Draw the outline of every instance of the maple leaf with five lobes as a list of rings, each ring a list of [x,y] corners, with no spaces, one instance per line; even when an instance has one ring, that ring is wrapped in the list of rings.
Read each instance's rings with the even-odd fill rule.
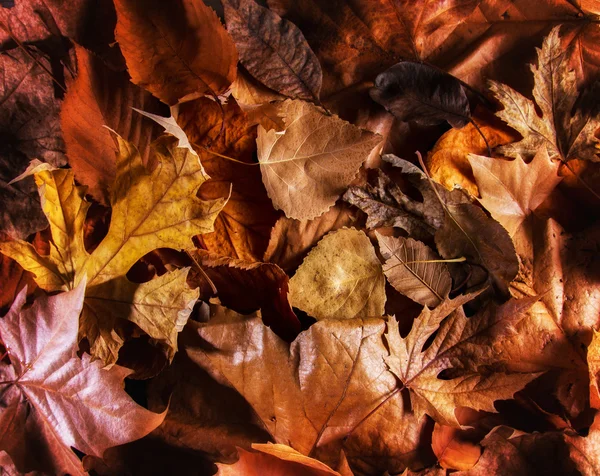
[[[384,358],[390,370],[401,382],[401,388],[406,388],[410,393],[412,408],[417,417],[427,414],[440,424],[452,426],[461,426],[454,412],[459,406],[496,413],[493,403],[497,400],[511,399],[515,393],[541,374],[537,373],[508,373],[494,372],[483,374],[476,370],[464,368],[463,361],[474,361],[482,365],[495,362],[491,343],[482,338],[487,328],[497,323],[492,322],[495,316],[484,314],[467,319],[461,306],[475,296],[471,294],[459,296],[453,300],[446,299],[433,310],[426,307],[415,320],[408,335],[402,339],[395,317],[388,319],[388,329],[385,335],[391,354]],[[450,368],[462,370],[460,376],[447,380],[438,377],[441,372]],[[427,342],[435,332],[434,340],[425,348]]]
[[[521,141],[502,146],[497,149],[500,154],[516,158],[521,155],[527,160],[533,157],[540,148],[545,145],[550,158],[565,161],[577,158],[596,162],[599,161],[597,145],[599,141],[594,135],[600,124],[597,105],[591,94],[583,99],[578,95],[575,72],[569,69],[566,52],[561,46],[559,34],[560,27],[555,27],[544,41],[541,49],[537,49],[538,65],[530,65],[534,78],[533,97],[543,116],[538,116],[533,102],[506,85],[491,80],[490,89],[505,108],[496,114],[524,137]],[[577,102],[583,104],[587,102],[593,104],[586,111],[579,107],[573,112]]]
[[[196,197],[197,190],[208,178],[201,165],[198,156],[187,148],[176,147],[171,138],[160,139],[151,146],[158,164],[151,173],[146,169],[136,148],[118,136],[117,176],[111,190],[112,216],[108,234],[91,254],[84,249],[83,227],[89,203],[83,199],[83,190],[75,185],[72,171],[64,169],[35,173],[44,212],[48,218],[52,235],[49,256],[40,256],[28,242],[16,241],[0,244],[0,251],[18,262],[25,269],[35,274],[36,283],[47,292],[74,289],[86,275],[88,282],[80,326],[80,336],[89,339],[91,356],[102,359],[108,367],[116,362],[119,349],[123,345],[122,318],[133,322],[152,338],[167,345],[167,357],[172,359],[177,349],[177,333],[183,328],[198,296],[198,291],[187,288],[186,277],[189,269],[175,270],[144,284],[133,284],[125,276],[133,264],[150,251],[162,247],[181,249],[191,248],[193,235],[211,232],[215,219],[226,200],[202,201]]]
[[[20,471],[40,470],[52,474],[85,474],[79,459],[71,449],[73,447],[87,454],[101,457],[105,449],[141,438],[159,426],[166,413],[156,414],[137,405],[124,391],[123,380],[131,371],[117,365],[105,371],[99,361],[93,362],[88,354],[77,357],[78,317],[83,306],[86,281],[82,278],[78,286],[71,291],[37,299],[31,307],[25,309],[26,289],[20,292],[6,316],[0,320],[0,334],[11,363],[0,362],[0,451],[6,451]]]

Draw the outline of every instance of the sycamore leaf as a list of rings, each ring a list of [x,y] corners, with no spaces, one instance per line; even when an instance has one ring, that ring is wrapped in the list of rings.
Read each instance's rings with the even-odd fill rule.
[[[123,343],[122,319],[131,320],[153,338],[167,343],[169,359],[176,352],[176,335],[184,323],[198,294],[185,285],[186,269],[169,273],[154,281],[138,285],[127,282],[125,275],[136,261],[154,249],[167,246],[177,249],[192,248],[192,235],[211,231],[216,216],[223,207],[223,200],[204,202],[196,198],[197,189],[207,179],[196,155],[185,149],[175,147],[169,138],[155,144],[153,152],[159,165],[151,172],[147,171],[136,148],[118,136],[120,150],[117,160],[117,176],[111,192],[112,215],[108,234],[91,254],[86,251],[83,241],[83,225],[89,204],[82,198],[83,192],[74,185],[73,174],[70,170],[43,171],[35,176],[39,188],[44,210],[51,224],[52,239],[49,256],[41,256],[26,242],[11,242],[0,244],[0,250],[36,275],[36,284],[48,291],[73,289],[86,275],[88,282],[81,324],[82,337],[88,338],[92,355],[110,365],[116,362],[118,351]]]
[[[530,66],[534,77],[533,95],[535,99],[535,104],[508,86],[495,82],[491,82],[491,90],[505,108],[496,114],[524,137],[521,141],[497,148],[501,154],[515,158],[519,155],[526,159],[533,157],[542,146],[546,147],[550,158],[559,159],[565,162],[574,158],[595,161],[600,160],[596,146],[599,142],[594,135],[600,124],[597,104],[592,92],[582,100],[578,96],[575,73],[569,69],[565,51],[561,46],[559,34],[560,27],[555,27],[543,42],[542,48],[538,50],[538,64]],[[540,118],[535,109],[536,104],[543,114]],[[583,111],[582,104],[588,109]]]
[[[530,213],[534,211],[550,194],[562,179],[557,173],[559,164],[551,161],[544,146],[542,146],[528,165],[519,157],[511,161],[470,154],[468,158],[474,174],[481,197],[480,202],[503,227],[513,236]]]
[[[395,116],[402,121],[413,121],[422,126],[436,125],[446,121],[453,127],[461,128],[470,121],[470,109],[467,97],[460,82],[452,76],[426,64],[404,61],[393,66],[376,77],[375,87],[370,90],[370,97],[382,105]]]
[[[399,410],[386,415],[394,418],[389,424],[400,427],[404,416],[408,412],[396,387],[396,379],[387,369],[383,357],[388,354],[382,338],[386,322],[382,319],[360,319],[326,320],[318,322],[300,334],[291,346],[280,339],[256,317],[249,318],[229,312],[218,311],[206,325],[193,324],[204,342],[194,346],[188,345],[185,350],[191,359],[221,382],[233,387],[247,400],[276,443],[288,445],[298,452],[318,459],[326,464],[336,465],[340,458],[340,450],[346,436],[350,438],[373,418],[380,422],[378,414],[390,404]],[[369,439],[366,432],[362,454],[356,454],[356,459],[378,465],[377,456],[369,457],[369,450],[378,451],[376,438]],[[401,448],[402,442],[397,442],[396,448]]]
[[[78,74],[74,82],[69,86],[61,112],[61,125],[66,145],[69,162],[79,183],[88,187],[87,193],[106,206],[109,202],[109,189],[116,175],[116,162],[117,146],[109,128],[115,131],[125,139],[136,144],[145,165],[150,158],[150,142],[159,135],[159,128],[146,121],[131,109],[135,107],[154,112],[160,112],[164,106],[149,93],[131,83],[125,72],[117,72],[107,67],[101,59],[82,47],[76,46]]]
[[[327,116],[313,105],[297,100],[287,100],[279,105],[279,110],[285,118],[286,128],[282,131],[268,130],[259,125],[257,141],[259,161],[264,183],[275,208],[283,210],[288,217],[303,220],[315,218],[328,210],[345,190],[371,152],[381,144],[382,138],[377,134],[363,130],[334,116]]]
[[[317,460],[306,456],[283,444],[252,444],[253,451],[247,451],[238,447],[239,460],[234,465],[226,465],[217,463],[218,471],[217,476],[251,476],[259,473],[264,474],[299,476],[341,476],[338,472]]]
[[[385,359],[390,369],[399,379],[403,388],[407,388],[411,397],[411,405],[417,417],[427,413],[439,423],[454,426],[461,426],[455,415],[456,408],[463,407],[495,412],[494,401],[512,398],[514,394],[540,374],[534,373],[512,374],[496,372],[482,373],[476,368],[465,368],[460,376],[447,380],[438,379],[439,374],[446,369],[462,366],[464,362],[491,363],[494,357],[490,355],[490,340],[480,338],[496,319],[500,320],[504,316],[484,315],[467,318],[461,306],[475,296],[464,295],[452,300],[445,300],[434,311],[425,307],[419,317],[414,320],[411,330],[404,339],[400,335],[396,319],[389,319],[386,338],[391,355]],[[506,327],[510,325],[510,319],[505,319],[495,325]],[[434,335],[430,346],[425,343]],[[465,360],[465,354],[471,358]]]
[[[600,408],[600,332],[594,330],[592,341],[587,349],[587,360],[589,369],[590,387],[590,405],[596,409]]]
[[[242,65],[256,78],[270,88],[289,97],[318,102],[322,79],[321,67],[315,55],[307,43],[301,31],[292,23],[279,17],[276,13],[259,5],[253,0],[224,0],[223,4],[227,30],[235,41]]]
[[[145,1],[133,0],[117,0],[115,4],[117,15],[116,37],[127,63],[128,70],[134,83],[144,88],[169,105],[197,98],[206,93],[215,96],[225,91],[235,78],[237,55],[233,42],[223,27],[214,11],[200,0],[178,0],[166,3],[160,0]]]
[[[577,469],[584,476],[597,476],[600,472],[600,440],[600,414],[596,414],[594,421],[586,437],[578,436],[565,435],[565,440],[569,448],[570,455]]]
[[[139,406],[123,391],[123,380],[131,371],[117,366],[108,371],[102,369],[100,362],[92,362],[87,353],[80,358],[76,355],[79,315],[82,309],[86,284],[84,278],[74,290],[49,297],[39,297],[30,308],[24,309],[26,290],[19,294],[9,312],[0,322],[0,333],[11,363],[0,362],[0,449],[7,451],[20,471],[39,470],[55,474],[84,474],[79,459],[71,450],[70,446],[90,455],[101,456],[107,448],[141,438],[157,427],[162,421],[165,414],[155,414]]]
[[[389,282],[396,290],[421,304],[431,307],[435,307],[447,297],[451,289],[452,280],[446,265],[434,251],[423,243],[409,238],[384,236],[377,234],[381,254],[386,261],[382,267]]]
[[[306,312],[318,320],[330,318],[348,319],[365,316],[376,317],[383,315],[385,302],[385,279],[382,268],[368,237],[361,231],[344,228],[327,234],[308,255],[290,282],[290,301],[292,305]]]

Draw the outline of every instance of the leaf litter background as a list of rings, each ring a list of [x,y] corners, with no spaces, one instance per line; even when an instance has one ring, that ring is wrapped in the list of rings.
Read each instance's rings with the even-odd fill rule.
[[[0,463],[3,474],[357,474],[546,474],[600,475],[600,214],[599,123],[600,5],[597,1],[419,0],[252,1],[16,0],[0,8],[0,124],[1,264]]]

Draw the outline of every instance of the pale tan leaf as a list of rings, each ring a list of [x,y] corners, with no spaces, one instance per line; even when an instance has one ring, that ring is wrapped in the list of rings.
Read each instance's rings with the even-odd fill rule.
[[[361,129],[334,116],[329,116],[311,104],[296,100],[287,100],[278,106],[280,113],[284,116],[286,127],[283,131],[268,130],[259,125],[257,141],[259,160],[265,186],[275,208],[283,210],[288,217],[303,220],[315,218],[328,210],[345,190],[371,152],[382,143],[381,136]]]

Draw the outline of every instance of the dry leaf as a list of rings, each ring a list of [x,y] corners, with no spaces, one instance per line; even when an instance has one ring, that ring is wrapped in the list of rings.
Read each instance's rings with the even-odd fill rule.
[[[356,175],[361,165],[375,148],[379,146],[382,140],[381,136],[358,128],[334,116],[327,116],[316,107],[301,101],[286,100],[279,107],[280,112],[285,118],[286,128],[282,131],[271,130],[267,131],[260,125],[258,131],[258,155],[264,184],[275,208],[283,210],[288,217],[303,220],[315,218],[328,210],[345,190],[348,184]]]
[[[574,158],[598,161],[596,145],[598,141],[594,135],[600,124],[598,117],[598,109],[593,96],[578,98],[575,73],[569,70],[564,50],[561,46],[559,34],[560,27],[555,27],[538,50],[538,64],[531,66],[535,83],[533,90],[535,104],[508,86],[495,82],[490,83],[492,91],[505,108],[496,114],[524,137],[521,141],[497,148],[501,154],[515,158],[519,155],[526,159],[533,157],[542,146],[546,148],[551,159],[559,159],[565,162]],[[535,108],[536,104],[542,112],[542,117],[538,116]]]
[[[253,451],[247,451],[241,448],[238,449],[239,459],[234,465],[217,464],[219,470],[217,475],[224,476],[258,476],[266,474],[298,476],[341,476],[338,472],[333,470],[328,466],[312,458],[305,456],[288,446],[281,444],[252,444]]]
[[[52,240],[50,256],[41,256],[26,242],[11,242],[0,244],[0,250],[36,275],[36,283],[48,292],[73,288],[87,275],[86,299],[81,321],[81,335],[88,338],[92,355],[110,365],[114,364],[124,340],[121,318],[132,321],[153,338],[167,344],[167,356],[172,359],[177,347],[177,334],[183,327],[197,297],[197,291],[187,288],[185,282],[187,270],[174,271],[142,285],[132,283],[124,277],[133,264],[150,251],[166,245],[178,249],[192,248],[192,235],[210,231],[215,218],[223,206],[223,201],[202,202],[194,195],[206,177],[196,155],[165,140],[156,144],[153,151],[159,164],[151,174],[146,170],[135,147],[118,137],[120,151],[117,160],[117,176],[111,192],[112,216],[108,234],[91,254],[86,251],[83,242],[83,224],[89,204],[82,199],[82,191],[75,186],[72,171],[63,169],[35,174],[45,212],[51,224]]]
[[[439,462],[440,466],[447,469],[467,470],[473,467],[477,462],[481,456],[482,450],[481,446],[477,444],[462,438],[462,431],[452,427],[436,423],[434,429],[432,436],[432,448]]]
[[[147,164],[150,154],[150,142],[158,136],[159,129],[145,120],[131,108],[137,108],[156,113],[161,112],[162,108],[160,103],[148,93],[131,83],[126,73],[113,71],[104,65],[100,58],[81,47],[76,47],[78,71],[77,79],[69,86],[61,112],[61,122],[69,160],[78,182],[88,187],[87,193],[106,206],[109,202],[109,188],[116,176],[116,155],[119,149],[108,127],[115,131],[125,139],[135,144],[142,156],[143,163]]]
[[[113,367],[110,371],[102,370],[100,362],[92,362],[86,353],[80,358],[76,355],[79,317],[83,304],[85,285],[85,278],[74,290],[53,296],[38,298],[32,307],[24,310],[25,290],[19,294],[9,312],[0,322],[1,336],[10,358],[10,364],[0,363],[0,372],[3,389],[0,416],[0,448],[8,452],[20,471],[39,470],[56,474],[61,473],[84,474],[79,459],[71,450],[71,446],[85,453],[100,457],[107,448],[140,438],[156,428],[162,421],[165,414],[155,414],[137,405],[123,390],[123,379],[131,372],[121,367]]]
[[[301,31],[292,23],[279,17],[276,13],[259,5],[253,0],[223,0],[227,29],[236,44],[241,64],[256,78],[268,87],[288,97],[318,102],[322,79],[321,67],[315,55],[308,45]]]
[[[331,318],[348,319],[359,317],[378,317],[383,315],[385,302],[385,280],[382,268],[368,237],[363,232],[352,229],[344,228],[327,234],[307,256],[290,282],[290,301],[292,305],[306,312],[318,320]]]
[[[382,105],[395,116],[402,121],[413,121],[420,125],[427,126],[436,125],[446,121],[452,126],[459,128],[464,127],[470,120],[471,114],[468,100],[461,84],[456,78],[433,67],[422,63],[403,61],[393,66],[376,77],[375,87],[370,90],[371,98]]]
[[[330,466],[338,463],[344,438],[360,428],[372,417],[377,418],[380,407],[391,400],[402,408],[402,399],[394,399],[395,377],[388,371],[383,358],[387,353],[382,337],[385,330],[385,321],[381,319],[326,320],[317,323],[299,335],[290,347],[262,324],[260,317],[251,318],[218,311],[207,324],[198,327],[198,333],[205,343],[185,348],[189,356],[218,379],[235,388],[250,404],[276,443],[286,444],[305,455],[316,458]],[[377,464],[368,455],[368,445],[362,455],[356,456]],[[402,415],[401,411],[392,415],[400,418],[396,424],[400,425]],[[369,445],[377,444],[371,439]]]
[[[482,363],[492,361],[494,357],[489,355],[489,341],[479,338],[487,329],[493,320],[501,317],[481,315],[467,319],[461,306],[475,295],[463,295],[451,301],[447,299],[432,311],[425,307],[418,318],[416,318],[408,335],[404,339],[400,335],[396,319],[389,319],[386,339],[391,355],[385,359],[391,371],[400,379],[400,388],[406,388],[410,393],[411,407],[418,418],[426,413],[439,423],[456,427],[461,426],[455,415],[456,408],[465,407],[492,412],[496,411],[493,404],[495,400],[508,399],[540,374],[503,373],[499,372],[483,373],[476,369],[467,369],[458,377],[451,379],[438,379],[440,372],[472,359]],[[511,322],[506,319],[496,325],[507,326]],[[425,343],[434,335],[433,340],[429,346],[425,348]],[[465,352],[470,354],[471,359],[465,359]]]
[[[542,146],[528,165],[519,157],[511,161],[486,157],[472,154],[468,156],[481,198],[480,202],[501,225],[507,230],[510,235],[514,236],[525,220],[550,194],[561,180],[557,173],[559,164],[551,161],[544,146]]]
[[[237,59],[235,47],[213,10],[200,0],[177,0],[166,3],[160,0],[143,1],[137,0],[117,0],[115,4],[117,15],[116,37],[127,63],[128,70],[134,83],[146,89],[167,104],[172,105],[208,94],[215,97],[226,90],[235,78]]]
[[[452,280],[446,265],[434,251],[423,243],[409,238],[397,237],[388,237],[377,234],[381,254],[386,261],[382,267],[389,282],[396,290],[412,299],[420,304],[433,308],[447,298],[452,286]]]

